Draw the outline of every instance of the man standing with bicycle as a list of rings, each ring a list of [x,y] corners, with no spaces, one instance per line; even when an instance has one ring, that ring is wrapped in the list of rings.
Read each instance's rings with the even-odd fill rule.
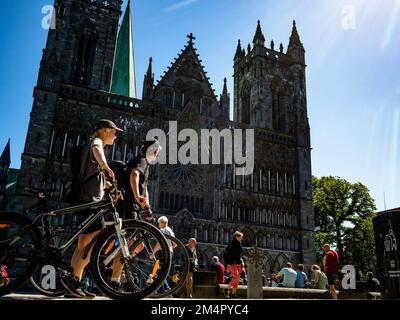
[[[117,132],[122,132],[123,130],[119,128],[110,120],[100,120],[96,126],[89,146],[85,147],[82,155],[80,173],[79,171],[80,191],[78,197],[79,203],[84,203],[97,202],[102,200],[105,194],[106,182],[106,174],[114,181],[114,173],[107,164],[104,147],[113,144],[116,137]],[[95,295],[82,288],[81,282],[84,270],[90,260],[91,250],[85,260],[83,256],[86,248],[103,227],[104,223],[102,219],[99,219],[85,230],[85,233],[80,236],[78,241],[78,245],[73,254],[71,261],[72,273],[61,277],[61,282],[68,291],[70,297],[85,298],[94,298]],[[79,213],[77,224],[79,225],[87,219],[92,213],[92,211]]]
[[[125,217],[135,211],[135,207],[139,206],[142,208],[148,208],[148,216],[143,218],[147,221],[152,221],[153,217],[150,209],[148,189],[149,167],[151,162],[155,161],[162,149],[160,143],[156,140],[149,141],[144,141],[140,147],[140,155],[128,162],[127,167],[127,171],[129,175],[129,184],[122,186],[125,190],[124,201],[119,203],[120,208],[122,205]],[[114,260],[113,267],[113,271],[110,284],[113,288],[119,287],[122,270],[122,265],[119,258],[119,253]],[[141,251],[143,247],[139,247],[135,248],[135,252],[137,253]]]

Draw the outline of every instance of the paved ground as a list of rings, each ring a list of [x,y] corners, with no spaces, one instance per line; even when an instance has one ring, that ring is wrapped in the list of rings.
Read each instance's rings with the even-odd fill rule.
[[[48,297],[43,295],[37,294],[31,293],[33,294],[11,294],[1,297],[0,296],[0,301],[3,300],[79,300],[75,298],[66,298],[62,296],[60,297]],[[106,297],[100,296],[97,297],[93,299],[84,299],[89,301],[96,300],[96,301],[103,300],[110,300],[112,299]],[[174,298],[164,298],[160,299],[156,299],[159,300],[186,300],[188,299]],[[196,300],[208,300],[206,299],[190,299],[191,301]],[[153,299],[148,299],[151,300],[155,300]]]
[[[58,297],[54,298],[45,296],[44,295],[34,294],[11,294],[0,298],[0,300],[75,300],[77,299],[70,298]],[[97,297],[94,299],[86,299],[89,300],[110,300],[109,298],[103,297]]]

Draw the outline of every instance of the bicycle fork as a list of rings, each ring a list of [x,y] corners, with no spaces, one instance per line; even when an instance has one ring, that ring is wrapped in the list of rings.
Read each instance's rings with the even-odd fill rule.
[[[122,219],[118,217],[119,218],[116,218],[117,223],[115,225],[116,232],[119,240],[121,252],[124,259],[129,259],[130,257],[130,253],[127,241],[125,236],[126,234],[126,232],[122,230]]]

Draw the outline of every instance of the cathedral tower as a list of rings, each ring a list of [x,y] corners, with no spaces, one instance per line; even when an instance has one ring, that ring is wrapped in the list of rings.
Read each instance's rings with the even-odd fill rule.
[[[61,104],[60,94],[65,86],[72,86],[96,90],[110,91],[110,87],[119,20],[121,15],[122,0],[56,0],[54,4],[55,12],[53,24],[55,28],[49,30],[47,41],[41,60],[38,79],[33,95],[33,104],[24,151],[22,155],[21,172],[16,195],[23,193],[23,188],[28,185],[33,184],[40,186],[44,185],[49,166],[48,156],[54,151],[53,145],[57,138],[60,140],[60,155],[65,156],[67,144],[77,142],[69,140],[70,136],[56,137],[54,122]],[[70,123],[62,122],[60,126],[74,126],[71,118]]]

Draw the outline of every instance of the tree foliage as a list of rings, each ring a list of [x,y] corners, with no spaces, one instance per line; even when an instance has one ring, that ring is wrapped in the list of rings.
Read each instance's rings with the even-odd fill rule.
[[[355,260],[359,266],[361,256],[370,257],[371,253],[371,242],[373,241],[372,220],[373,213],[376,209],[374,201],[370,196],[368,188],[360,182],[355,183],[351,183],[342,178],[329,176],[320,178],[313,177],[313,201],[316,232],[315,237],[318,253],[324,243],[330,243],[336,246],[342,261],[346,263],[351,263]],[[367,266],[368,264],[366,260],[362,260]],[[370,253],[365,251],[370,249]]]

